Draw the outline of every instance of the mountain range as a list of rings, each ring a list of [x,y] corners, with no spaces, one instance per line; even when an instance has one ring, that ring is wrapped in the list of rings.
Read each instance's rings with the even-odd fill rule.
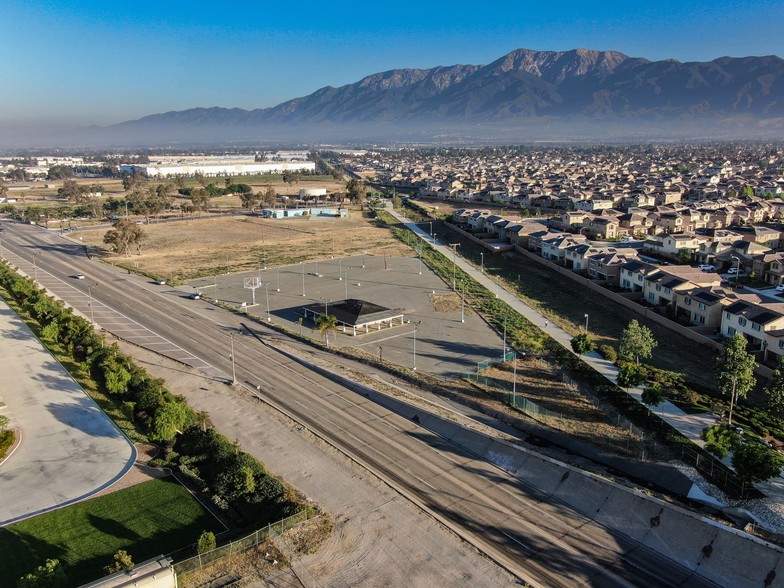
[[[438,130],[449,133],[472,128],[474,133],[495,129],[572,128],[641,129],[691,129],[695,132],[718,131],[732,134],[735,130],[779,134],[784,127],[784,60],[776,56],[731,58],[723,57],[707,62],[653,61],[616,52],[581,49],[560,52],[517,49],[486,65],[458,65],[419,69],[398,69],[370,75],[357,82],[339,87],[324,87],[311,94],[270,108],[247,110],[236,108],[199,108],[153,115],[111,126],[107,130],[129,133],[207,131],[238,137],[287,129],[312,135],[336,133],[358,128],[364,134],[376,129]]]

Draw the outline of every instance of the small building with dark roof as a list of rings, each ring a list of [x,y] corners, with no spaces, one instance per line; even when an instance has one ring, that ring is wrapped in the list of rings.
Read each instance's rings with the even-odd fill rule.
[[[356,299],[349,299],[340,301],[314,303],[302,307],[305,319],[317,320],[319,316],[327,314],[335,316],[338,328],[344,333],[356,335],[398,326],[402,326],[405,322],[404,314],[397,310],[393,310],[367,301]]]

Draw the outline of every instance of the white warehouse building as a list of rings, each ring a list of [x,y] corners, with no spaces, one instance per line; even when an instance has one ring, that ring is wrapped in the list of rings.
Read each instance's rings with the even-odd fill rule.
[[[198,172],[208,177],[282,173],[286,171],[305,172],[315,172],[315,161],[274,161],[258,162],[246,156],[208,156],[196,158],[170,157],[162,157],[147,164],[120,165],[120,171],[126,173],[139,172],[149,177],[156,177],[193,176]]]

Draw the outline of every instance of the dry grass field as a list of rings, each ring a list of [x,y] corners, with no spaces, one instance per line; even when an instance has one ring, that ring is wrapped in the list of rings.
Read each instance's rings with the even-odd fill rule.
[[[359,254],[365,251],[392,256],[406,256],[414,254],[393,237],[388,229],[378,227],[368,215],[355,207],[350,210],[350,218],[307,217],[284,219],[261,219],[257,217],[205,218],[144,225],[145,239],[142,245],[142,254],[129,257],[111,255],[103,243],[104,230],[79,232],[84,243],[102,250],[117,265],[136,269],[148,275],[165,277],[170,280],[181,281],[215,274],[255,269],[260,262],[272,267],[292,264],[300,262]]]

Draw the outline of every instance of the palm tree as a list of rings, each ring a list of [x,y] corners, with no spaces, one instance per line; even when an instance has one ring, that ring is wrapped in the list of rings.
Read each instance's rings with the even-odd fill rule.
[[[314,329],[319,331],[324,339],[326,345],[329,346],[328,335],[330,331],[336,332],[338,330],[336,317],[333,315],[320,315],[316,320]]]

